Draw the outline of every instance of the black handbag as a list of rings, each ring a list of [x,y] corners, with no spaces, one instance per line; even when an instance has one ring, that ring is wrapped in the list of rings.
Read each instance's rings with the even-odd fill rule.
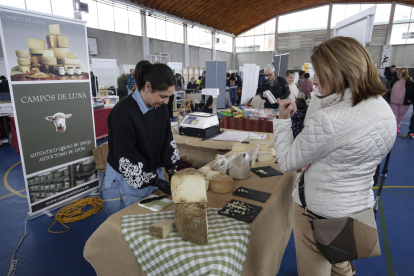
[[[305,215],[309,218],[318,248],[323,256],[332,264],[358,259],[367,258],[381,255],[381,251],[379,243],[378,233],[376,223],[376,212],[378,208],[378,202],[386,175],[390,153],[389,153],[382,173],[379,187],[377,193],[376,203],[373,209],[368,209],[352,214],[348,217],[334,218],[330,219],[321,217],[314,214],[307,208],[305,197],[305,189],[304,172],[300,177],[298,189],[300,199],[302,206],[305,210]]]

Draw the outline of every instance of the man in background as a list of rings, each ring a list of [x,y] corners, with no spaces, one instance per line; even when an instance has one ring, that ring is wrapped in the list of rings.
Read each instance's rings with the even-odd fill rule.
[[[203,71],[202,75],[202,79],[201,80],[199,89],[205,88],[205,75],[206,71]]]
[[[398,79],[396,70],[397,70],[395,65],[392,65],[390,68],[390,70],[385,76],[388,81],[391,88],[392,88],[394,84]]]
[[[119,98],[119,100],[121,100],[127,96],[128,90],[126,85],[127,81],[127,78],[125,70],[124,72],[123,70],[121,76],[118,77],[117,82],[117,86]]]
[[[264,107],[269,108],[278,109],[279,105],[278,102],[273,104],[268,101],[267,96],[264,92],[269,91],[272,93],[276,100],[281,99],[287,99],[290,94],[290,90],[287,81],[283,78],[276,76],[274,66],[271,64],[267,64],[264,69],[267,80],[264,81],[261,88],[261,92],[260,97],[265,100]]]
[[[127,76],[126,87],[127,87],[128,95],[130,95],[132,93],[136,83],[134,77],[134,69],[130,69],[130,73],[128,77]]]

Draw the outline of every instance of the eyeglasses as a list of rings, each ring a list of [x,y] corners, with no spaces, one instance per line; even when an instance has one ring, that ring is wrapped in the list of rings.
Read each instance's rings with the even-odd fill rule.
[[[265,74],[266,77],[269,77],[273,75],[273,73],[269,74]]]

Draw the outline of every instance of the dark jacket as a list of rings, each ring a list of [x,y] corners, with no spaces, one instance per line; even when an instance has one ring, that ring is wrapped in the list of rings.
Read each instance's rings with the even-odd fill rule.
[[[10,92],[9,86],[8,84],[8,80],[6,79],[0,83],[0,92]]]
[[[390,71],[386,73],[385,76],[389,83],[391,88],[392,88],[396,80],[398,80],[397,74],[396,70],[394,73],[391,73]]]
[[[128,91],[127,88],[126,84],[127,80],[127,76],[126,75],[122,75],[120,76],[119,76],[117,80],[117,84],[118,88],[116,88],[120,91],[126,91],[124,92]]]
[[[242,87],[242,78],[240,77],[241,76],[237,74],[236,77],[237,79],[236,84],[238,87]]]
[[[258,86],[261,87],[263,83],[266,79],[264,75],[259,75]]]
[[[133,86],[132,88],[128,87],[130,86],[131,78],[133,78],[133,82],[135,86],[136,84],[136,83],[133,75],[129,74],[131,75],[128,75],[126,82],[126,87],[129,89],[133,89]]]
[[[260,97],[265,100],[264,108],[270,108],[277,109],[279,106],[279,104],[271,104],[268,100],[267,98],[263,97],[263,92],[269,89],[276,99],[280,98],[281,99],[287,99],[290,94],[290,92],[289,87],[287,82],[284,78],[278,77],[277,76],[275,82],[273,86],[270,85],[270,82],[267,78],[263,83],[262,87],[261,88],[261,92]]]
[[[96,97],[99,86],[98,84],[98,80],[97,75],[96,77],[95,75],[91,77],[91,80],[92,94],[95,98]]]
[[[414,100],[414,85],[413,81],[406,81],[405,85],[406,91],[403,105],[408,105],[413,104]],[[385,97],[388,103],[389,102],[390,102],[392,90],[392,87],[387,94],[389,94]],[[407,101],[411,101],[410,103]]]
[[[187,84],[187,88],[185,89],[197,89],[198,87],[198,86],[195,81],[193,84],[190,82]]]

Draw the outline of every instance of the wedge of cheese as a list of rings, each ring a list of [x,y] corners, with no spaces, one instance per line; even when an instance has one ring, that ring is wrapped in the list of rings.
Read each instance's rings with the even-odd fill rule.
[[[207,207],[205,202],[201,203],[179,203],[175,204],[175,226],[180,237],[187,241],[194,243],[203,245],[208,244],[208,230],[207,211]]]
[[[261,145],[260,143],[259,151],[267,151],[268,149],[268,145],[263,143]]]
[[[51,35],[55,35],[57,36],[61,35],[60,25],[58,24],[51,24],[53,25],[49,25],[49,32]]]
[[[69,41],[68,37],[64,36],[57,36],[58,43],[58,47],[61,48],[68,48],[69,46]]]
[[[207,197],[205,187],[205,179],[203,174],[197,170],[193,168],[183,170],[179,171],[172,176],[171,183],[171,189],[173,201],[174,203],[207,202]]]
[[[204,175],[208,175],[207,174],[211,169],[211,167],[209,166],[205,166],[199,169],[199,171],[203,173]]]
[[[76,55],[74,53],[68,52],[66,54],[66,58],[72,59],[76,59]]]
[[[28,40],[28,44],[29,48],[36,49],[40,49],[44,50],[45,48],[45,42],[43,40],[37,39],[33,39],[29,38]]]
[[[247,151],[247,148],[245,144],[239,143],[235,143],[237,144],[233,144],[232,147],[232,151],[235,152],[243,152]]]
[[[268,152],[264,153],[259,153],[258,156],[257,160],[260,162],[271,160],[273,157],[272,153]]]
[[[150,235],[159,238],[165,238],[171,231],[174,227],[175,223],[175,221],[171,219],[164,219],[155,223],[150,226]]]
[[[48,47],[57,48],[59,46],[58,41],[58,36],[54,35],[47,35],[46,38],[46,42],[47,40]]]
[[[210,181],[213,176],[216,175],[220,174],[220,172],[216,171],[212,171],[212,170],[208,172],[205,178],[205,180]]]

